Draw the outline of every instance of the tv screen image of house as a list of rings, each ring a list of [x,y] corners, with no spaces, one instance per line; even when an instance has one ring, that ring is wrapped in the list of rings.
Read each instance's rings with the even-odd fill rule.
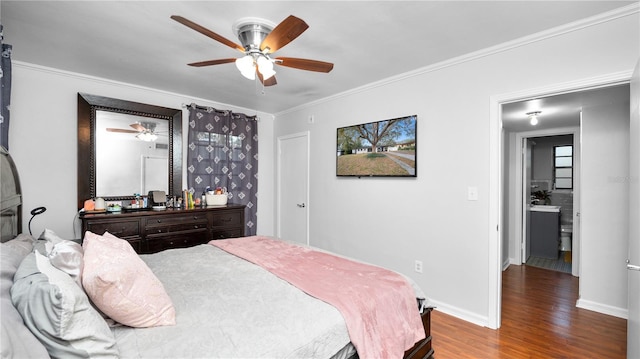
[[[417,115],[397,118],[337,128],[337,147],[336,170],[337,176],[373,177],[417,177],[417,145],[416,141]]]

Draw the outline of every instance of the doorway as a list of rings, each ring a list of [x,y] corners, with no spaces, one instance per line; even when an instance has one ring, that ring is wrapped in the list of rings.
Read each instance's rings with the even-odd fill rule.
[[[580,193],[580,154],[579,127],[574,128],[552,129],[545,131],[517,133],[516,139],[522,143],[521,150],[525,151],[519,158],[523,158],[521,180],[516,186],[521,188],[522,198],[516,205],[521,205],[520,218],[523,227],[515,232],[515,240],[509,243],[514,245],[515,264],[522,264],[572,274],[577,277],[580,257],[578,251],[580,239],[579,213]],[[580,114],[575,114],[579,121]],[[521,244],[519,250],[517,244]]]
[[[620,85],[628,85],[631,74],[623,73],[617,73],[569,83],[552,85],[542,88],[491,97],[490,118],[490,161],[489,165],[490,177],[489,196],[490,200],[489,209],[489,223],[493,223],[488,227],[490,240],[489,251],[489,265],[491,269],[489,281],[489,305],[487,327],[495,329],[500,328],[501,318],[501,276],[502,272],[511,262],[516,263],[514,259],[513,247],[510,243],[513,237],[515,213],[520,213],[515,208],[514,198],[522,198],[521,194],[514,197],[512,192],[514,181],[512,175],[519,172],[511,164],[515,160],[515,151],[509,151],[506,147],[508,140],[515,141],[516,133],[525,132],[527,127],[509,131],[508,124],[510,119],[506,117],[503,109],[503,105],[519,102],[525,102],[530,105],[535,104],[535,100],[545,97],[552,98],[556,96],[570,93],[583,94],[588,90],[600,89]],[[526,126],[526,119],[520,118],[520,126]],[[522,111],[523,115],[531,111]],[[542,129],[545,125],[537,127]]]

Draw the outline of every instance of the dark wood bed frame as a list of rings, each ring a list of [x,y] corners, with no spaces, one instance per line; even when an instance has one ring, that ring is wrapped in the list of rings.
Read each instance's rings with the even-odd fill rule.
[[[14,163],[9,153],[0,145],[1,161],[1,167],[0,172],[1,176],[0,201],[1,206],[0,210],[1,216],[0,220],[1,236],[1,242],[7,241],[18,235],[22,230],[22,201],[20,183],[18,172]],[[433,359],[433,353],[430,328],[430,316],[432,308],[426,308],[421,316],[424,328],[425,328],[426,338],[415,344],[415,346],[405,352],[404,358],[409,359]]]
[[[421,315],[423,324],[425,330],[426,338],[418,342],[410,349],[405,352],[404,357],[406,359],[415,359],[420,358],[429,359],[433,359],[434,351],[432,347],[432,339],[430,329],[430,324],[431,312],[433,308],[426,308]]]
[[[0,183],[0,241],[4,242],[9,240],[21,233],[22,223],[22,202],[19,176],[15,164],[8,152],[4,147],[0,146],[0,174],[1,178]]]

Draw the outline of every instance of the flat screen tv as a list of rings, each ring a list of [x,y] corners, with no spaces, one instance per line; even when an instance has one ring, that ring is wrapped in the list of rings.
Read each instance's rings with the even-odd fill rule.
[[[417,115],[397,118],[337,128],[337,145],[336,172],[337,176],[366,177],[417,177],[417,144],[416,139]]]

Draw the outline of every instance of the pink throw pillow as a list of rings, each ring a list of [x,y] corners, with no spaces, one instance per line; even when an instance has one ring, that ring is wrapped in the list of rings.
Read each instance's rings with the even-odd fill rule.
[[[168,325],[175,325],[175,310],[172,302],[162,284],[147,265],[142,260],[127,241],[106,233],[102,236],[87,231],[83,240],[84,258],[84,265],[82,277],[82,283],[86,293],[100,310],[112,319],[122,324],[134,327],[148,327]]]

